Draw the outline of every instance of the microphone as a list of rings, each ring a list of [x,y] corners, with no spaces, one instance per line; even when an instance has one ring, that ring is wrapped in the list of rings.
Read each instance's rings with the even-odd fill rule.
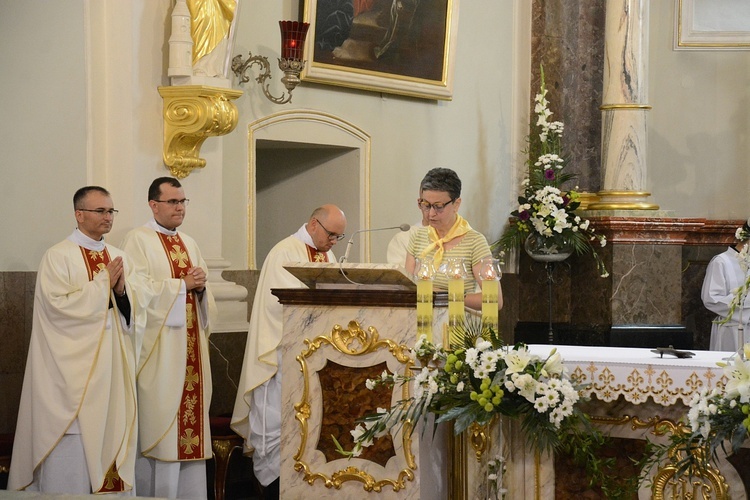
[[[385,227],[381,228],[365,229],[358,230],[353,233],[349,241],[344,255],[340,259],[339,263],[343,263],[347,261],[350,250],[354,243],[354,239],[357,234],[364,232],[371,232],[376,231],[398,229],[402,231],[408,231],[412,227],[408,224],[404,223],[399,226]]]

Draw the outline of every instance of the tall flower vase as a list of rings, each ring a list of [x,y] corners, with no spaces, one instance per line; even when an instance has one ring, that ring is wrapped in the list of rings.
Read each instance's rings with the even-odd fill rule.
[[[565,260],[572,255],[574,248],[572,242],[561,236],[554,238],[548,238],[536,233],[531,233],[524,242],[524,248],[527,254],[535,261],[544,263],[545,267],[548,290],[548,309],[549,313],[548,334],[548,343],[554,344],[554,333],[552,325],[553,319],[553,297],[554,269],[556,264]]]

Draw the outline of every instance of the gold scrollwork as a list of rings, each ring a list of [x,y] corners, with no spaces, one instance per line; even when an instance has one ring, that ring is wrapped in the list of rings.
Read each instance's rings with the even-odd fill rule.
[[[671,463],[659,468],[652,481],[653,500],[662,500],[669,498],[715,498],[721,500],[729,498],[729,486],[721,472],[709,463],[705,456],[709,451],[704,448],[693,448],[688,452],[694,455],[699,463],[707,463],[706,467],[696,468],[691,469],[687,474],[678,475],[679,468],[677,464],[685,458],[684,452],[673,447],[667,452]],[[662,435],[668,432],[688,434],[692,431],[685,423],[662,422],[659,426],[655,428],[655,433]]]
[[[186,178],[193,169],[205,167],[206,160],[199,157],[201,146],[207,137],[226,135],[234,129],[238,121],[238,110],[232,101],[242,95],[242,91],[196,85],[158,87],[159,92],[163,99],[164,137],[163,161],[176,178]]]
[[[677,477],[678,468],[676,464],[684,458],[679,450],[671,449],[668,453],[670,463],[659,468],[652,480],[652,499],[657,500],[663,500],[667,498],[711,498],[724,499],[728,498],[728,485],[720,471],[709,464],[705,470],[695,470],[688,474]],[[655,436],[664,436],[668,434],[691,433],[690,428],[683,422],[677,422],[655,416],[644,420],[636,416],[625,415],[620,417],[591,416],[592,422],[601,425],[630,425],[632,430],[650,428]],[[708,450],[702,449],[696,449],[690,452],[697,454],[705,454]]]
[[[473,422],[468,429],[470,443],[475,453],[476,460],[481,463],[482,456],[489,446],[489,429],[490,423],[483,426]]]
[[[307,359],[323,347],[328,346],[345,355],[358,356],[386,349],[404,366],[407,374],[415,361],[409,356],[410,350],[408,346],[385,339],[381,340],[376,328],[371,326],[365,332],[356,320],[348,322],[348,329],[343,329],[339,324],[334,326],[329,336],[317,336],[313,340],[305,339],[306,348],[295,359],[300,363],[303,380],[302,400],[294,405],[296,419],[300,425],[300,446],[293,458],[295,461],[294,470],[304,474],[304,481],[311,485],[321,479],[326,487],[339,489],[345,481],[362,481],[364,491],[380,492],[384,486],[390,486],[396,492],[406,487],[406,482],[415,479],[413,471],[416,467],[416,461],[412,449],[411,429],[413,423],[406,421],[402,430],[402,441],[404,457],[407,467],[401,470],[396,479],[388,478],[377,480],[372,475],[353,466],[349,466],[333,473],[330,477],[323,473],[312,471],[308,463],[303,460],[308,440],[308,422],[312,413],[312,405],[310,399],[310,376]],[[402,386],[402,397],[408,398],[408,383]]]

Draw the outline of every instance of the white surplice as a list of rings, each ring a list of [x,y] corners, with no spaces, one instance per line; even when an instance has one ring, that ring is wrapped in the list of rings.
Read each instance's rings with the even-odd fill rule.
[[[707,268],[702,288],[701,295],[704,306],[711,311],[718,315],[712,324],[710,342],[710,350],[723,351],[738,351],[738,329],[741,314],[744,327],[745,339],[750,335],[750,306],[746,300],[742,308],[736,308],[732,317],[724,324],[716,323],[727,317],[729,313],[729,305],[734,295],[733,291],[739,287],[745,280],[745,275],[739,264],[738,252],[732,247],[711,259]]]

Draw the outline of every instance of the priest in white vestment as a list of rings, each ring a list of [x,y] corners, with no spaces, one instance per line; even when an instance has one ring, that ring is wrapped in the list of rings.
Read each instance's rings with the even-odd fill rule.
[[[88,186],[78,190],[73,198],[77,227],[67,239],[53,246],[45,253],[38,271],[34,300],[33,322],[8,483],[8,490],[38,491],[52,494],[133,493],[137,438],[137,409],[135,379],[137,330],[136,321],[138,283],[127,257],[122,251],[104,242],[103,235],[110,231],[116,211],[107,190],[97,186]]]
[[[179,180],[169,177],[162,177],[154,180],[148,192],[149,204],[154,217],[143,226],[131,230],[125,237],[122,248],[131,258],[138,273],[144,275],[151,295],[137,375],[137,385],[139,405],[140,453],[136,465],[137,495],[170,498],[192,498],[203,499],[207,498],[206,462],[212,455],[209,415],[212,387],[208,342],[210,319],[215,307],[207,281],[207,266],[195,241],[187,235],[176,231],[184,219],[188,202]]]
[[[741,227],[734,233],[738,243],[728,248],[724,252],[713,257],[708,265],[702,286],[701,295],[704,306],[717,315],[712,324],[709,349],[720,351],[737,351],[743,344],[748,342],[748,335],[750,335],[750,306],[746,297],[742,307],[736,307],[731,317],[729,317],[730,304],[734,297],[736,289],[745,282],[747,273],[741,268],[739,259],[740,253],[750,240],[750,220]],[[740,320],[744,326],[744,340],[738,344],[738,335]]]
[[[252,452],[255,476],[267,490],[266,498],[278,496],[278,480],[280,473],[281,393],[281,352],[278,348],[282,334],[282,306],[270,290],[276,288],[305,288],[304,284],[283,268],[284,264],[303,262],[335,262],[336,258],[331,249],[344,235],[346,220],[344,213],[335,205],[324,205],[314,211],[309,220],[294,234],[277,243],[270,251],[262,267],[253,305],[240,382],[231,423],[232,429],[244,438],[246,454]]]

